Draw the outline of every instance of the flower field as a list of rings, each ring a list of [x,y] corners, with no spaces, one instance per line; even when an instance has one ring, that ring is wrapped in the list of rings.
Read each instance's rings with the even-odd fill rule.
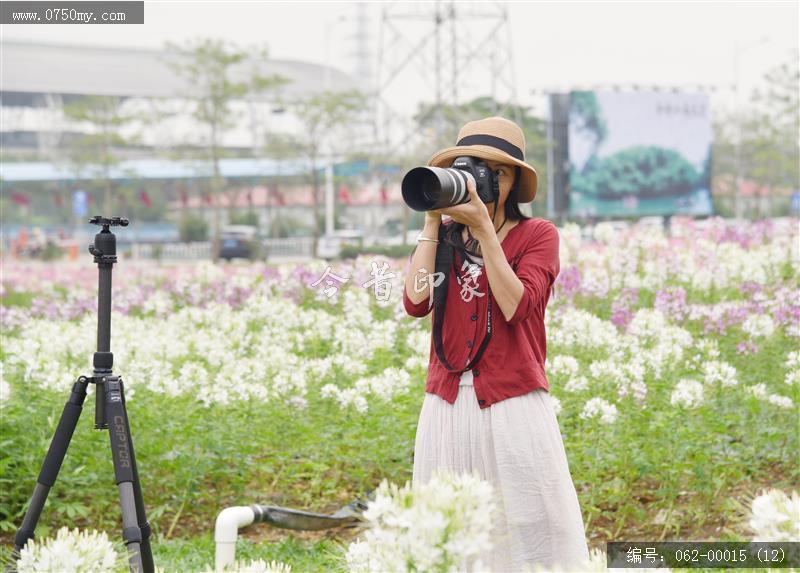
[[[329,513],[374,489],[383,479],[401,485],[410,480],[415,429],[424,392],[430,340],[430,320],[407,317],[401,301],[406,261],[362,255],[354,260],[275,265],[154,264],[122,260],[113,268],[112,339],[115,372],[125,379],[127,404],[157,564],[165,571],[201,570],[213,561],[213,524],[218,511],[229,506],[262,503]],[[747,508],[762,489],[800,490],[800,239],[797,221],[763,220],[730,228],[723,219],[674,218],[669,232],[640,224],[620,233],[604,223],[586,231],[571,223],[561,229],[561,270],[547,312],[548,376],[591,548],[616,540],[744,540],[753,537]],[[3,260],[0,375],[0,536],[8,546],[24,513],[54,428],[76,376],[89,373],[96,344],[97,268],[88,254],[75,263],[31,263]],[[100,529],[119,539],[120,514],[107,433],[94,430],[92,391],[36,533],[51,536],[62,526]],[[243,531],[236,556],[285,562],[296,571],[346,570],[345,554],[355,532],[297,533],[260,526]]]

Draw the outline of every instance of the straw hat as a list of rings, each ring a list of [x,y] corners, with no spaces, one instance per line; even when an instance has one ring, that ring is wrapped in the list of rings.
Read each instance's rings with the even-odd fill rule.
[[[461,156],[472,156],[491,161],[496,161],[521,167],[521,181],[519,187],[519,202],[523,203],[532,201],[536,195],[538,176],[534,168],[524,161],[525,141],[523,132],[517,124],[507,119],[496,116],[466,123],[459,132],[456,145],[439,151],[429,159],[428,166],[441,167],[450,167],[455,158]]]

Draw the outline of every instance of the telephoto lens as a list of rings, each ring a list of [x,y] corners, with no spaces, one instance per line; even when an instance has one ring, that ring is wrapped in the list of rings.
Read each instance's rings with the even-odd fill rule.
[[[404,176],[401,184],[402,196],[408,206],[417,211],[426,211],[448,207],[468,202],[470,199],[467,182],[470,175],[475,181],[477,193],[484,203],[492,202],[498,193],[497,182],[488,166],[483,161],[467,156],[455,158],[451,167],[415,167]]]
[[[404,178],[401,185],[403,198],[410,208],[419,211],[425,211],[447,207],[466,202],[470,199],[467,187],[467,177],[464,171],[453,168],[425,167],[417,167],[408,172]]]

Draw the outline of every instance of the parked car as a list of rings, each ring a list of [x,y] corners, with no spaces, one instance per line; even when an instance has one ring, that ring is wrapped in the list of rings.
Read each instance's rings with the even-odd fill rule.
[[[260,239],[257,227],[246,225],[229,225],[223,227],[220,232],[220,248],[219,257],[226,260],[230,260],[234,258],[256,259],[261,257]]]

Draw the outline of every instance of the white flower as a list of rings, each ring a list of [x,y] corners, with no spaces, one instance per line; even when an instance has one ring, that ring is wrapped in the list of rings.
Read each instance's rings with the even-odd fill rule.
[[[775,394],[772,394],[767,397],[767,401],[782,408],[791,409],[794,405],[793,401],[788,397]]]
[[[775,329],[774,320],[768,315],[763,314],[761,315],[754,315],[748,316],[743,323],[742,326],[743,331],[748,334],[751,338],[762,337],[766,337],[772,335]]]
[[[746,390],[755,396],[760,397],[765,397],[767,392],[766,385],[763,383],[759,383],[745,388]]]
[[[593,229],[593,235],[594,239],[603,244],[610,244],[616,236],[620,233],[615,229],[613,224],[609,222],[598,222]]]
[[[619,336],[613,323],[602,319],[585,310],[574,308],[568,308],[553,320],[553,329],[548,328],[549,344],[551,339],[554,346],[563,347],[578,347],[597,350],[603,350],[615,345]]]
[[[412,371],[426,368],[428,365],[428,356],[417,355],[413,355],[408,357],[404,363],[404,366],[406,370]]]
[[[588,386],[588,379],[584,376],[580,376],[569,379],[564,386],[564,389],[569,392],[573,392],[585,390]]]
[[[713,359],[719,357],[720,353],[718,340],[712,339],[701,339],[697,341],[697,347],[700,352],[704,354]]]
[[[599,397],[593,397],[587,401],[580,415],[581,419],[590,419],[599,415],[602,422],[608,424],[613,423],[617,417],[617,410],[616,406]]]
[[[795,350],[789,353],[786,358],[784,365],[787,369],[792,370],[800,370],[800,351]]]
[[[790,496],[782,491],[776,489],[772,489],[757,497],[752,501],[751,511],[750,526],[755,532],[753,540],[759,542],[800,541],[800,495],[794,490]]]
[[[350,544],[346,557],[349,570],[355,572],[394,571],[401,562],[407,570],[463,571],[464,564],[469,562],[481,569],[480,562],[474,563],[483,554],[491,549],[491,529],[496,510],[491,484],[472,474],[455,474],[436,471],[427,483],[412,486],[408,483],[402,488],[383,480],[376,491],[375,499],[369,502],[363,516],[371,525],[362,537]]]
[[[551,395],[551,400],[555,414],[558,415],[561,411],[562,410],[561,401],[557,398],[556,397]]]
[[[3,372],[2,362],[0,362],[0,409],[4,406],[6,402],[8,402],[11,396],[11,387],[9,383],[2,377],[2,370]]]
[[[719,381],[723,387],[737,386],[738,382],[736,369],[728,363],[721,361],[708,361],[703,365],[704,375],[704,382],[707,384],[713,384]]]
[[[661,336],[667,325],[667,316],[658,310],[651,308],[642,308],[637,310],[628,326],[627,331],[628,334],[642,338],[654,340]]]
[[[67,571],[78,573],[105,572],[119,569],[126,562],[126,557],[119,555],[105,533],[94,531],[69,530],[66,526],[57,531],[56,538],[47,538],[40,540],[31,539],[22,550],[17,565],[19,573],[42,572],[60,573]]]
[[[558,355],[553,358],[549,369],[549,373],[558,377],[562,376],[570,378],[578,375],[580,367],[578,362],[574,357],[567,355]]]
[[[703,403],[703,386],[699,381],[688,379],[680,379],[671,395],[671,404],[691,408],[698,406]]]

